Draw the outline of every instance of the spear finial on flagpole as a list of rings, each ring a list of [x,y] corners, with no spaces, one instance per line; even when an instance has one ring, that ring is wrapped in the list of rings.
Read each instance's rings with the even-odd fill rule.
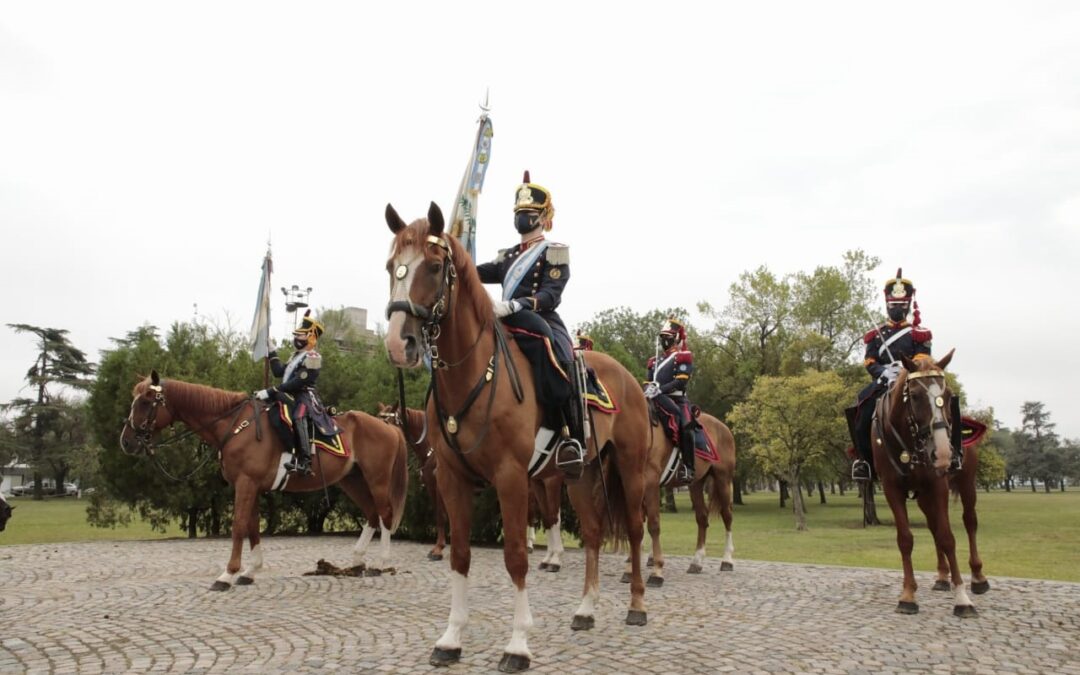
[[[485,97],[483,103],[480,103],[479,106],[482,112],[481,119],[486,118],[491,108],[489,101],[490,89],[489,87],[485,89]]]

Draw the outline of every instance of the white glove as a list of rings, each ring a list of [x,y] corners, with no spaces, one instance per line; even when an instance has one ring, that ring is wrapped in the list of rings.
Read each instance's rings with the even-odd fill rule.
[[[496,318],[502,318],[518,311],[522,308],[522,304],[516,300],[511,300],[507,301],[502,301],[495,303],[494,308]]]
[[[265,401],[270,399],[270,389],[264,389],[255,392],[254,397],[258,400]]]
[[[652,399],[660,394],[660,388],[657,382],[653,381],[646,384],[644,391],[644,393],[647,399]]]
[[[879,378],[884,383],[891,384],[896,380],[903,365],[899,362],[894,362],[885,366]]]

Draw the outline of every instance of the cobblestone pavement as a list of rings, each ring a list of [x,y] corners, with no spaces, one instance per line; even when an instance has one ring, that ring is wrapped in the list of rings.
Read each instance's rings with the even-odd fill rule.
[[[227,560],[228,541],[109,542],[0,547],[0,672],[431,672],[427,659],[449,613],[448,564],[425,561],[426,545],[394,542],[395,574],[368,578],[301,576],[321,557],[343,566],[350,562],[351,538],[265,538],[267,566],[253,585],[220,593],[207,590]],[[782,564],[736,560],[735,572],[719,572],[719,559],[709,558],[703,575],[686,575],[688,557],[669,557],[664,587],[647,590],[648,626],[625,626],[629,586],[619,583],[622,556],[602,556],[601,598],[595,630],[574,633],[568,628],[581,593],[584,560],[580,551],[570,550],[559,574],[534,571],[543,551],[532,554],[528,580],[535,626],[530,636],[534,672],[600,672],[895,673],[915,671],[970,673],[1080,673],[1080,584],[991,577],[991,593],[973,597],[980,615],[967,621],[952,617],[952,593],[931,592],[932,575],[918,574],[920,614],[906,617],[893,611],[900,588],[901,571]],[[500,550],[474,549],[470,588],[471,620],[464,634],[462,662],[447,672],[494,672],[510,634],[511,594]]]

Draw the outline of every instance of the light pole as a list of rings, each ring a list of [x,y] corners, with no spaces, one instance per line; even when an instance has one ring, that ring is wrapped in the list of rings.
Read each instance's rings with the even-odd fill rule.
[[[312,287],[301,288],[294,283],[290,288],[281,287],[281,291],[285,295],[286,301],[286,311],[293,314],[294,320],[294,331],[297,325],[297,309],[309,307],[309,301]]]

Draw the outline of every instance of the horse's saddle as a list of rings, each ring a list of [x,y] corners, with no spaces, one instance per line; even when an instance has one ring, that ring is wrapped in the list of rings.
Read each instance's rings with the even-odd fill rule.
[[[695,455],[711,463],[719,462],[720,458],[714,442],[698,419],[701,413],[700,407],[682,401],[682,405],[689,409],[691,422],[694,433]],[[667,438],[673,445],[673,452],[678,452],[679,446],[679,434],[678,421],[674,415],[650,400],[649,402],[652,414],[658,421]]]
[[[325,451],[338,456],[347,456],[349,452],[342,438],[341,430],[331,416],[324,409],[322,415],[326,419],[320,420],[310,412],[301,420],[309,425],[308,435],[313,449],[320,448]],[[287,450],[291,452],[295,450],[294,420],[287,404],[283,401],[278,401],[270,404],[268,416],[272,426]]]

